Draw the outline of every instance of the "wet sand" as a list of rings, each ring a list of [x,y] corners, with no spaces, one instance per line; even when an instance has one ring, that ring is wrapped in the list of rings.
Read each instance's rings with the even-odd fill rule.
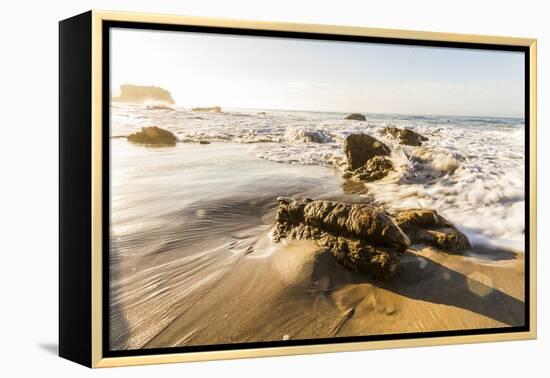
[[[290,245],[279,248],[269,257],[255,258],[253,253],[244,257],[235,269],[215,288],[148,342],[145,347],[179,346],[329,337],[503,327],[523,325],[523,291],[521,285],[523,260],[516,260],[504,267],[477,264],[427,249],[407,252],[404,274],[389,282],[378,282],[339,266],[326,251],[314,247],[308,242],[294,242]]]
[[[243,146],[178,146],[172,149],[149,151],[126,145],[122,140],[112,142],[121,152],[113,167],[120,178],[113,186],[113,221],[111,251],[111,349],[127,349],[287,340],[413,332],[505,327],[524,325],[524,261],[522,253],[477,247],[460,257],[418,245],[403,254],[401,272],[388,282],[376,281],[340,266],[327,251],[310,241],[296,241],[274,244],[269,236],[274,220],[277,196],[284,195],[350,201],[370,201],[363,188],[342,179],[334,168],[285,165],[257,159]],[[202,164],[193,164],[192,157]]]

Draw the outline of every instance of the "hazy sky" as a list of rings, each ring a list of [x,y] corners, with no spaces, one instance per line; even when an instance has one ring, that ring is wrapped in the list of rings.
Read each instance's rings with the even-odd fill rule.
[[[325,41],[153,31],[148,30],[112,29],[111,34],[111,84],[113,93],[117,93],[120,84],[157,85],[169,90],[179,106],[214,106],[228,107],[359,112],[376,112],[422,114],[474,115],[524,117],[524,62],[522,53]]]

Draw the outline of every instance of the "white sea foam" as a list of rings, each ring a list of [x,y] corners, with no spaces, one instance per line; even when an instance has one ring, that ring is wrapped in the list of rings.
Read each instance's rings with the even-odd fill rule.
[[[524,125],[522,120],[515,119],[367,114],[367,122],[345,120],[345,114],[330,113],[278,111],[267,110],[259,114],[257,110],[242,110],[217,113],[196,113],[179,107],[173,111],[123,105],[112,106],[112,136],[127,135],[143,126],[154,124],[170,130],[182,141],[206,140],[214,142],[251,144],[251,152],[264,159],[287,164],[319,165],[345,169],[345,159],[341,144],[347,135],[360,132],[375,136],[392,148],[391,158],[396,169],[385,179],[367,184],[369,194],[378,202],[390,208],[423,207],[436,209],[469,235],[473,243],[492,244],[522,251],[524,247],[525,174]],[[430,139],[420,147],[401,146],[391,137],[383,134],[380,130],[389,125],[411,128]]]
[[[299,127],[300,128],[295,128],[289,129],[285,136],[285,140],[290,142],[313,143],[330,143],[335,140],[328,130],[311,130]]]
[[[151,110],[176,110],[173,106],[168,103],[163,101],[147,100],[143,104],[146,109]]]

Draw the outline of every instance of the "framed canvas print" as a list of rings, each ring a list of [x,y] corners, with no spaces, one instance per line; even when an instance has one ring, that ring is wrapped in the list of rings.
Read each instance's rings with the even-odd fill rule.
[[[273,23],[159,15],[91,11],[60,22],[60,355],[83,365],[97,367],[476,342],[528,339],[536,337],[536,40],[529,39],[318,25]]]

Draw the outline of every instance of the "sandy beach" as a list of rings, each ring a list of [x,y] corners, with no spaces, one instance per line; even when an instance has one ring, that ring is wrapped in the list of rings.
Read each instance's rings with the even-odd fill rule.
[[[514,261],[505,269],[463,261],[426,249],[407,253],[407,274],[399,279],[382,284],[334,264],[333,258],[325,252],[303,242],[297,242],[276,250],[267,258],[254,258],[253,254],[244,257],[231,273],[224,278],[224,283],[199,300],[195,305],[167,326],[143,347],[151,347],[219,344],[243,342],[323,338],[331,337],[503,327],[523,325],[523,292],[520,285],[513,285],[522,282],[522,261]]]
[[[337,153],[328,158],[336,164],[306,164],[281,162],[279,146],[272,142],[243,143],[242,136],[231,136],[240,141],[221,141],[217,133],[203,134],[199,136],[210,144],[178,143],[172,147],[151,148],[132,144],[123,138],[112,138],[111,227],[111,248],[110,345],[113,350],[268,341],[519,326],[524,324],[524,255],[520,248],[504,248],[496,243],[482,243],[488,237],[460,223],[469,212],[449,211],[447,205],[439,199],[437,208],[467,233],[473,243],[472,248],[461,254],[454,254],[421,244],[414,244],[402,254],[400,273],[388,281],[381,281],[348,269],[337,262],[325,248],[310,240],[286,240],[276,244],[272,238],[279,196],[371,204],[380,202],[378,192],[396,185],[392,176],[374,187],[343,177]],[[290,143],[286,149],[289,158],[293,148],[305,148],[305,156],[313,157],[310,150],[323,145],[313,141]],[[132,125],[121,123],[113,136],[127,134]],[[418,180],[401,184],[408,190],[418,185]],[[160,110],[155,117],[173,117],[169,111]],[[457,179],[451,175],[443,175],[441,181]],[[179,139],[191,138],[175,130]],[[502,234],[510,238],[510,230]]]

